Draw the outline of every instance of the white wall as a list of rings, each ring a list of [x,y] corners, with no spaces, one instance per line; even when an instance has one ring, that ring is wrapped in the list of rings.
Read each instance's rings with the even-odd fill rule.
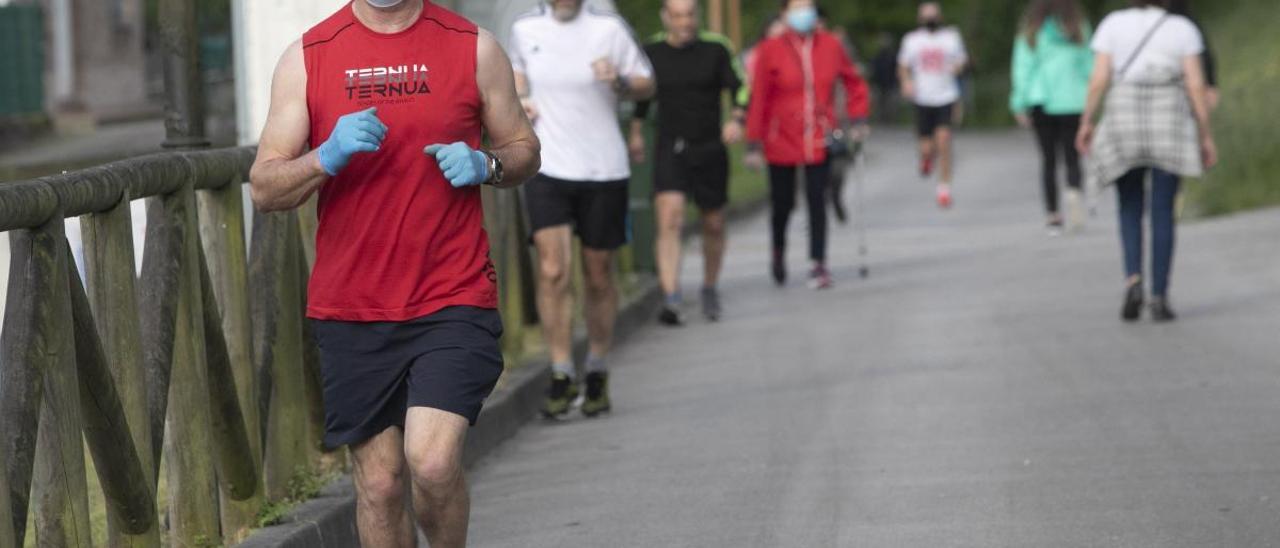
[[[267,115],[272,74],[281,55],[290,43],[300,38],[304,32],[346,4],[346,0],[232,0],[237,100],[238,141],[242,144],[252,144],[257,142]]]

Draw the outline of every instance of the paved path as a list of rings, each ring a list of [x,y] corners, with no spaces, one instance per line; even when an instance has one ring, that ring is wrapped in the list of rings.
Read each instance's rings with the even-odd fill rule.
[[[1184,226],[1173,288],[1182,321],[1172,325],[1121,325],[1117,318],[1121,278],[1111,196],[1104,195],[1101,216],[1083,235],[1049,240],[1041,230],[1032,143],[1022,134],[962,134],[956,210],[942,214],[931,205],[931,188],[913,175],[909,137],[902,133],[880,133],[872,147],[868,196],[872,251],[872,279],[858,281],[852,230],[835,228],[832,253],[838,288],[819,294],[798,285],[776,290],[766,280],[766,221],[760,216],[734,230],[724,289],[728,316],[716,326],[698,323],[679,331],[651,327],[615,353],[614,412],[611,418],[529,426],[474,471],[472,539],[475,546],[920,546],[1280,546],[1280,263],[1277,259],[1280,212],[1273,210]],[[792,266],[802,268],[803,216],[795,222]],[[695,295],[701,261],[690,259],[685,291]]]

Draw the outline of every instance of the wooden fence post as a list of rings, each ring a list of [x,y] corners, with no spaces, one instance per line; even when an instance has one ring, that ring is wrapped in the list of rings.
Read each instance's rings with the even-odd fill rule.
[[[184,227],[177,216],[181,211],[169,211],[177,206],[173,199],[154,197],[147,200],[147,218],[142,270],[138,286],[137,300],[139,305],[149,428],[151,434],[151,463],[157,479],[165,433],[165,419],[168,408],[170,369],[173,361],[182,248]]]
[[[37,347],[32,355],[37,361],[28,365],[41,371],[43,391],[31,490],[37,546],[93,546],[90,532],[78,386],[72,330],[68,269],[75,266],[69,265],[61,213],[40,228],[25,232],[30,235],[32,273],[42,278],[35,286],[35,326],[31,343]]]
[[[325,428],[323,404],[323,383],[320,367],[320,358],[318,349],[315,345],[310,323],[305,316],[310,271],[309,262],[305,248],[307,230],[303,222],[291,224],[290,237],[294,253],[292,287],[299,319],[299,343],[305,397],[308,439],[307,444],[310,463],[326,469],[336,465],[329,452],[324,452],[323,439]]]
[[[152,489],[148,484],[113,377],[110,372],[87,296],[72,258],[70,247],[66,247],[68,269],[74,343],[84,438],[91,451],[106,503],[109,521],[123,534],[138,535],[151,531],[156,520],[156,506]]]
[[[269,381],[264,383],[265,414],[264,479],[267,497],[272,500],[279,500],[289,495],[289,482],[299,468],[308,465],[306,393],[303,374],[302,353],[302,306],[295,286],[298,254],[292,249],[291,226],[298,222],[292,212],[258,215],[255,219],[250,272],[257,293],[251,302],[252,321],[259,348],[257,352],[262,372]]]
[[[8,482],[8,476],[7,451],[0,451],[0,548],[15,548],[21,544],[16,537],[13,529],[12,512]]]
[[[11,264],[3,334],[0,338],[0,349],[4,355],[0,362],[0,417],[0,454],[5,454],[6,466],[4,472],[10,493],[10,524],[15,541],[20,545],[25,536],[41,400],[43,395],[40,364],[41,355],[35,345],[38,327],[48,322],[47,310],[40,308],[37,297],[48,290],[41,291],[41,287],[51,285],[49,265],[39,266],[34,257],[33,235],[27,230],[10,231]]]
[[[211,258],[208,265],[211,285],[221,319],[221,327],[241,409],[255,471],[262,471],[262,441],[260,415],[258,411],[258,390],[252,352],[252,331],[249,315],[247,253],[242,195],[242,176],[238,174],[224,186],[198,193],[202,241],[207,257]],[[242,502],[223,497],[221,510],[224,542],[231,544],[244,540],[256,522],[257,514],[263,503],[261,474],[257,474],[257,488],[252,496]]]
[[[194,192],[188,180],[183,188],[163,198],[166,211],[174,223],[183,226],[178,258],[179,288],[164,439],[167,484],[169,494],[170,542],[178,547],[214,543],[220,539],[214,464],[213,464],[206,354],[198,256],[199,251]]]
[[[130,197],[126,191],[117,205],[109,210],[82,216],[81,223],[89,300],[103,348],[146,480],[146,485],[154,497],[156,482],[156,464],[153,460],[151,426],[147,409],[146,375],[143,365],[142,339],[135,279],[135,253],[132,236]],[[159,527],[151,527],[145,534],[134,536],[125,534],[117,522],[111,519],[108,523],[107,545],[111,546],[158,547],[160,543]]]

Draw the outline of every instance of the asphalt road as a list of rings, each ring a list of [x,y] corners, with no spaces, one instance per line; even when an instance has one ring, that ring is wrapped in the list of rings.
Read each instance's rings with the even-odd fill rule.
[[[779,291],[766,278],[768,243],[763,215],[734,227],[723,288],[727,314],[722,322],[673,330],[652,326],[613,356],[614,414],[604,419],[533,424],[479,465],[473,474],[473,546],[922,546],[1280,546],[1280,314],[1280,210],[1182,225],[1172,294],[1182,320],[1172,325],[1122,325],[1118,319],[1122,278],[1111,193],[1103,193],[1099,215],[1081,235],[1050,239],[1042,231],[1033,145],[1026,134],[961,134],[955,210],[941,213],[932,203],[932,187],[917,178],[908,134],[880,132],[871,145],[867,194],[871,278],[859,281],[853,229],[834,227],[831,262],[838,286],[827,293],[810,291],[797,281]],[[804,216],[797,212],[790,255],[793,275],[803,271]],[[685,270],[686,294],[696,296],[701,262],[692,253]]]

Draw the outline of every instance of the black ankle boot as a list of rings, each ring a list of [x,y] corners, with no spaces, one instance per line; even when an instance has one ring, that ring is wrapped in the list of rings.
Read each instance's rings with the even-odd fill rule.
[[[1125,296],[1124,302],[1121,313],[1121,318],[1125,321],[1132,322],[1139,319],[1144,298],[1143,284],[1139,281],[1130,285]]]
[[[785,262],[785,252],[780,249],[774,249],[772,254],[771,275],[776,285],[780,287],[786,284],[787,272]]]
[[[1162,323],[1167,322],[1171,322],[1177,319],[1177,316],[1169,305],[1167,298],[1163,297],[1153,297],[1150,307],[1150,312],[1152,321]]]

